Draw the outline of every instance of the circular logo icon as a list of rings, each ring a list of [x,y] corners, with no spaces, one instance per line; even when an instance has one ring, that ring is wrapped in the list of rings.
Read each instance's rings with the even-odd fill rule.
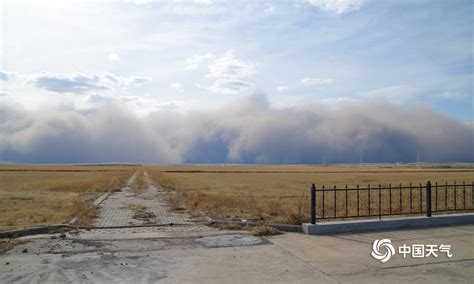
[[[379,240],[378,239],[374,241],[371,254],[373,258],[379,260],[384,263],[388,261],[395,253],[395,250],[392,244],[391,245],[391,240],[387,239],[383,239]]]

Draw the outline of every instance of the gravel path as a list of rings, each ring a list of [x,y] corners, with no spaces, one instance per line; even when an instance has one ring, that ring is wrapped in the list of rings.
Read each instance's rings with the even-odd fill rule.
[[[145,180],[148,188],[139,193],[132,192],[130,186],[133,182],[137,174],[133,175],[128,182],[127,186],[119,191],[113,193],[105,200],[100,205],[100,214],[96,221],[95,226],[100,227],[127,226],[132,225],[175,224],[187,224],[186,226],[143,228],[140,231],[213,231],[213,228],[193,222],[188,214],[172,212],[164,202],[160,200],[160,196],[164,191],[156,187],[145,171]],[[135,232],[140,229],[134,228],[126,229],[122,229],[122,231],[130,230]],[[106,234],[107,230],[101,230]]]

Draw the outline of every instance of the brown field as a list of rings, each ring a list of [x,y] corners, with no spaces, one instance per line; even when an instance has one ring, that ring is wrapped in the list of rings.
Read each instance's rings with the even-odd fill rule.
[[[132,191],[138,192],[144,188],[146,183],[144,176],[144,171],[159,185],[171,191],[165,197],[174,210],[186,210],[195,216],[207,215],[215,219],[236,220],[260,220],[268,222],[297,224],[309,220],[309,197],[311,184],[316,183],[318,188],[335,186],[342,188],[359,184],[363,186],[380,184],[384,187],[390,183],[394,186],[392,198],[393,211],[401,210],[406,213],[408,191],[403,191],[402,209],[399,205],[399,191],[394,187],[400,183],[404,185],[431,182],[472,182],[474,178],[474,168],[431,168],[380,166],[236,166],[149,166],[142,168],[134,166],[69,166],[47,165],[0,165],[0,231],[25,227],[66,222],[75,216],[79,216],[80,224],[89,224],[97,212],[90,203],[102,193],[123,187],[130,176],[137,171],[135,181],[130,185]],[[344,192],[337,192],[337,216],[345,215],[345,205]],[[333,209],[334,193],[326,192],[325,216],[330,216]],[[353,200],[355,192],[349,192],[348,215],[354,214],[356,206]],[[360,192],[361,214],[367,211],[367,192]],[[382,213],[388,213],[389,208],[387,192],[382,192]],[[373,191],[371,199],[371,212],[378,212],[377,193]],[[318,217],[322,214],[322,193],[318,191]],[[468,191],[466,197],[468,208],[472,208],[473,193]],[[412,200],[418,200],[420,194],[415,189]],[[441,190],[439,201],[443,205],[445,196]],[[419,203],[414,201],[413,210],[419,210]],[[447,200],[453,203],[453,196],[449,195]]]
[[[168,167],[148,167],[147,171],[155,182],[177,193],[168,195],[168,200],[175,209],[186,209],[194,215],[199,216],[202,212],[214,219],[241,220],[263,220],[269,222],[297,224],[309,220],[309,197],[311,184],[316,183],[319,190],[323,185],[331,187],[335,185],[339,188],[350,187],[359,184],[363,186],[371,185],[382,186],[404,184],[402,185],[425,183],[429,180],[433,183],[438,182],[472,182],[474,178],[474,168],[428,168],[385,166],[343,166],[339,167],[321,166],[194,166],[172,166]],[[406,212],[410,206],[408,199],[409,192],[404,190],[402,195],[402,208],[398,207],[400,202],[398,189],[393,189],[392,201],[393,213],[401,209]],[[345,215],[344,192],[337,192],[337,216]],[[333,193],[327,191],[325,211],[327,217],[333,210]],[[348,199],[353,201],[348,203],[349,216],[356,213],[355,191],[348,194]],[[382,191],[382,214],[389,212],[388,191]],[[377,193],[372,191],[371,202],[371,212],[378,212]],[[318,215],[322,215],[322,193],[318,191]],[[466,197],[468,207],[472,209],[472,194],[469,190]],[[360,194],[360,202],[367,204],[368,197],[366,192]],[[419,195],[414,190],[412,200],[418,200]],[[413,212],[417,210],[419,202],[412,205]],[[361,204],[361,215],[368,209]],[[444,194],[440,194],[440,203],[444,203]]]
[[[91,203],[94,199],[104,192],[110,191],[122,187],[134,171],[134,167],[128,166],[75,166],[41,165],[16,165],[2,164],[0,168],[0,231],[41,225],[67,222],[78,215],[80,224],[87,224],[94,216],[96,212]]]

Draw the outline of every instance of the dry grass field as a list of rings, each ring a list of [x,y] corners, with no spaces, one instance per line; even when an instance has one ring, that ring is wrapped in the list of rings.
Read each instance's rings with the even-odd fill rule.
[[[395,185],[402,183],[403,185],[425,183],[429,180],[433,182],[472,182],[474,178],[474,168],[427,168],[384,166],[241,166],[150,166],[142,168],[134,166],[66,166],[44,165],[0,165],[0,231],[40,225],[66,222],[77,215],[81,224],[86,224],[92,220],[97,212],[90,202],[104,192],[122,188],[133,173],[137,173],[135,180],[131,185],[131,191],[138,192],[146,187],[145,170],[155,183],[170,191],[165,197],[174,210],[186,210],[195,216],[199,216],[203,213],[215,219],[236,220],[244,219],[280,223],[298,224],[309,220],[309,197],[311,184],[315,182],[320,190],[323,185],[339,187],[361,185],[393,185],[392,205],[394,212],[407,210],[408,191],[403,191],[403,206],[399,207],[399,192]],[[336,208],[339,216],[345,214],[345,205],[344,192],[338,192]],[[334,194],[327,191],[325,211],[327,217],[333,210]],[[348,212],[351,216],[356,208],[354,196],[355,192],[350,192],[348,196],[351,200],[348,204]],[[381,212],[386,214],[389,209],[387,192],[383,192]],[[376,191],[372,196],[372,212],[378,212],[377,197]],[[318,192],[318,215],[322,215],[322,193]],[[468,191],[466,197],[468,208],[472,208],[472,192]],[[367,193],[361,192],[360,203],[367,204],[368,198]],[[445,196],[442,191],[438,201],[443,205]],[[420,197],[416,189],[413,193],[413,201]],[[415,202],[412,209],[419,210],[419,203]],[[454,196],[448,195],[448,201],[452,203]],[[361,215],[368,208],[361,206]]]
[[[201,211],[214,219],[239,220],[243,219],[252,220],[262,220],[270,222],[297,224],[309,220],[309,197],[311,184],[315,182],[320,189],[323,185],[331,187],[335,185],[339,188],[356,185],[367,186],[366,184],[386,186],[390,183],[397,186],[401,183],[404,185],[430,182],[472,182],[474,178],[474,168],[428,168],[385,166],[342,166],[338,167],[324,166],[172,166],[168,167],[148,167],[147,171],[156,183],[167,189],[176,192],[166,197],[176,210],[186,209],[194,215],[199,216]],[[343,215],[345,211],[344,192],[337,194],[337,200],[338,216]],[[388,213],[388,191],[382,193],[382,213]],[[333,198],[332,192],[325,195],[327,203],[325,207],[326,214],[333,211],[333,202],[327,202]],[[400,209],[397,189],[394,189],[392,203],[394,212]],[[409,191],[403,191],[403,212],[407,211]],[[373,191],[371,199],[372,205],[371,212],[378,212],[377,201]],[[322,214],[322,193],[318,191],[318,215]],[[356,206],[353,202],[349,202],[349,215],[355,214]],[[360,203],[367,203],[368,198],[367,193],[360,193]],[[469,190],[466,197],[468,204],[472,209],[472,194]],[[417,198],[417,192],[413,192],[413,201]],[[417,203],[412,206],[415,212],[417,208]],[[349,193],[349,200],[353,197],[353,193]],[[368,208],[361,208],[362,212]],[[444,203],[444,198],[439,200]]]
[[[78,215],[80,224],[87,224],[94,216],[97,210],[90,204],[94,199],[104,192],[120,188],[125,184],[128,178],[135,170],[130,166],[71,166],[39,165],[13,165],[5,164],[0,166],[0,231],[33,226],[66,222]]]

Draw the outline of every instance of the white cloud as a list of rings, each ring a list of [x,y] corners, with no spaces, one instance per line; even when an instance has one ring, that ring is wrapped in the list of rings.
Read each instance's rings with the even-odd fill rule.
[[[228,94],[234,94],[238,93],[242,89],[254,86],[253,84],[242,80],[237,79],[233,79],[229,78],[231,79],[217,79],[212,85],[207,88],[210,91],[215,93]]]
[[[252,75],[256,73],[255,66],[250,62],[238,59],[233,55],[233,50],[229,50],[224,56],[213,61],[209,66],[209,72],[205,77],[212,78],[239,78],[246,77]]]
[[[117,87],[126,87],[139,85],[151,80],[150,78],[138,76],[124,77],[119,76],[109,73],[100,73],[102,74],[94,73],[87,74],[81,73],[68,74],[50,73],[46,72],[39,74],[35,74],[31,76],[29,82],[39,88],[58,93],[68,93],[79,94],[100,91],[106,91],[111,90]]]
[[[338,14],[342,14],[357,10],[363,5],[364,1],[365,0],[308,0],[309,4],[316,7],[325,12],[333,12]]]
[[[185,70],[194,70],[198,69],[202,62],[215,58],[215,55],[211,53],[205,53],[207,54],[195,55],[192,57],[187,59],[188,66],[186,66]]]
[[[280,86],[278,86],[274,89],[278,92],[284,92],[288,91],[289,87],[288,89],[288,86],[282,85]]]
[[[208,66],[208,73],[206,77],[214,80],[213,84],[207,88],[213,93],[234,94],[246,88],[254,86],[252,83],[242,80],[256,73],[255,65],[251,62],[239,59],[235,57],[232,50],[230,50],[223,56],[212,61]]]
[[[184,91],[184,90],[181,83],[175,82],[171,84],[170,87],[175,90],[181,93],[185,92]]]
[[[151,77],[143,76],[132,76],[128,78],[123,78],[122,76],[122,79],[124,82],[123,86],[124,85],[129,85],[127,86],[134,85],[140,85],[144,83],[149,82],[151,81]]]
[[[256,73],[255,67],[253,63],[239,59],[235,57],[232,50],[229,50],[225,55],[212,61],[208,66],[209,70],[206,76],[207,77],[215,80],[213,84],[208,87],[208,90],[214,93],[227,94],[235,94],[246,88],[254,86],[253,84],[242,79],[247,77]]]
[[[96,74],[76,74],[68,75],[53,73],[43,73],[34,75],[31,80],[36,87],[50,91],[61,93],[74,93],[78,94],[83,93],[94,91],[102,91],[112,89],[106,84],[105,84],[100,76]]]
[[[235,57],[232,50],[228,50],[222,57],[216,58],[216,55],[212,53],[199,54],[187,59],[188,65],[185,69],[188,70],[197,70],[203,62],[208,62],[208,72],[205,77],[214,81],[206,89],[214,93],[229,94],[235,94],[244,89],[255,85],[242,79],[244,79],[256,73],[255,65],[251,62],[239,59]],[[203,87],[199,84],[197,84],[198,89]]]
[[[301,80],[302,83],[308,85],[328,85],[333,83],[334,81],[333,79],[329,78],[311,78],[307,77]]]
[[[107,58],[108,58],[109,61],[118,61],[120,58],[118,54],[114,53],[110,53]]]

